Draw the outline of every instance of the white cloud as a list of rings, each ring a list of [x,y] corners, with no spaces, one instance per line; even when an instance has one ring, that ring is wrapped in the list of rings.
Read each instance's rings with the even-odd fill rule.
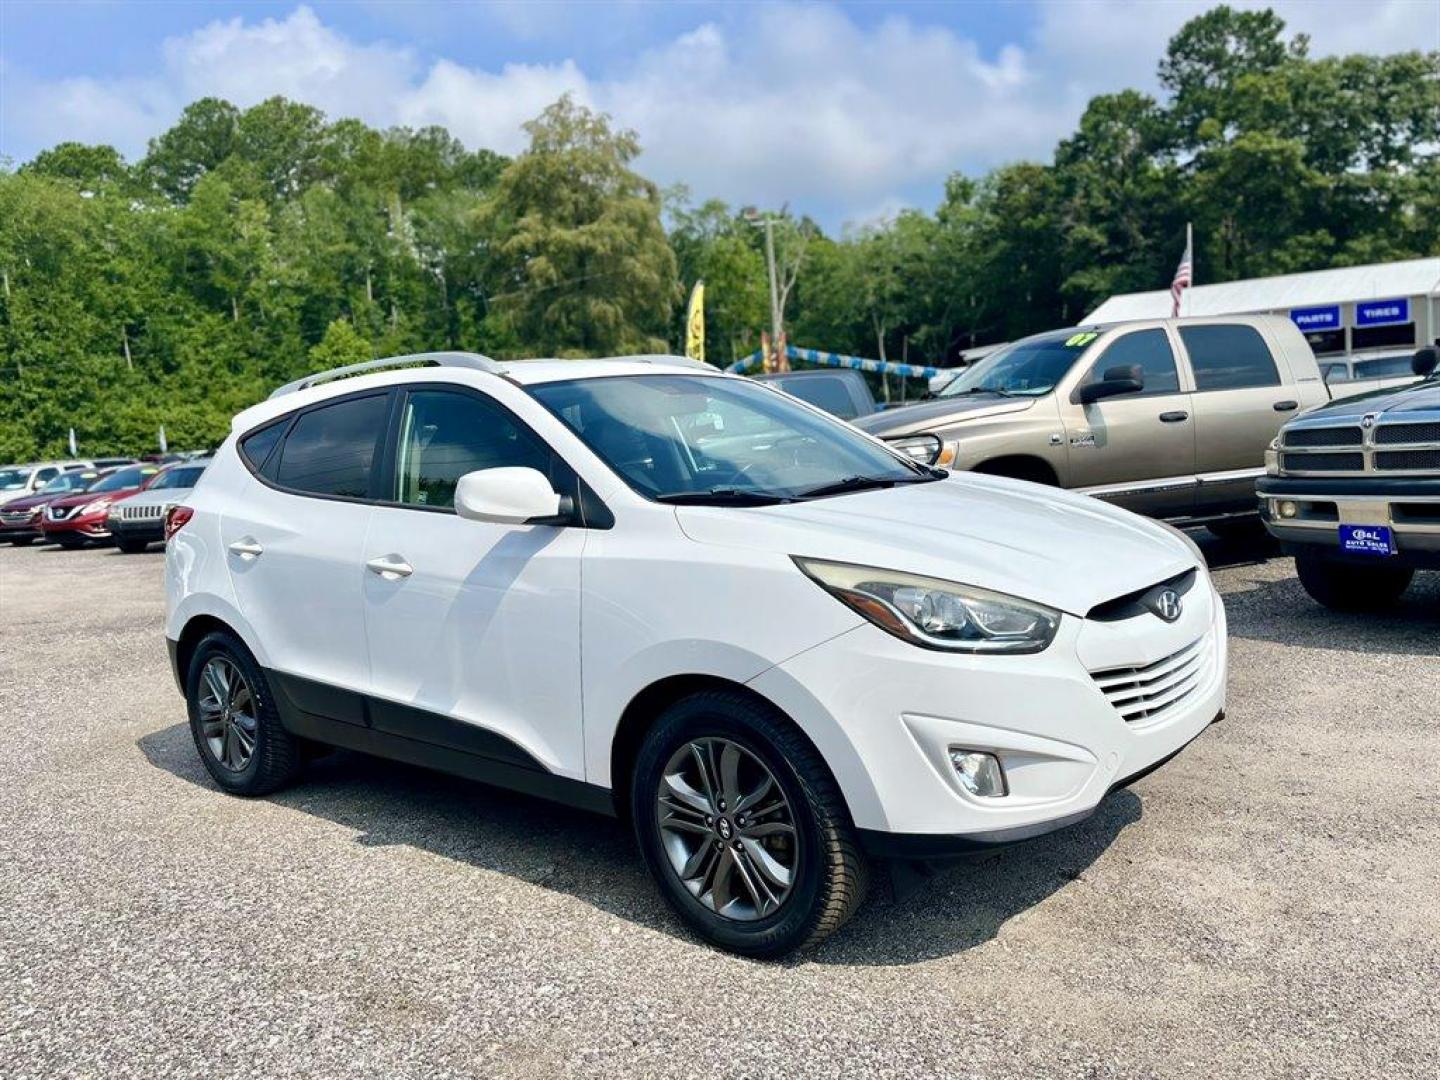
[[[111,142],[134,156],[195,97],[213,93],[245,107],[277,93],[315,104],[333,116],[358,116],[376,125],[442,123],[469,144],[515,153],[525,145],[520,125],[564,92],[608,112],[639,132],[645,151],[640,167],[660,183],[685,182],[700,196],[717,195],[732,201],[816,207],[835,224],[909,201],[957,168],[975,172],[1018,157],[1044,157],[1073,124],[1090,95],[1129,86],[1153,89],[1155,65],[1171,33],[1208,4],[1194,0],[1163,4],[1095,0],[1040,5],[1032,33],[991,53],[949,28],[896,15],[864,29],[840,8],[785,2],[739,9],[723,21],[705,22],[599,76],[569,60],[480,70],[444,58],[425,62],[403,45],[358,42],[328,26],[308,7],[257,22],[223,19],[165,42],[155,76],[143,79],[34,81],[7,67],[3,113],[10,143],[41,147],[66,138]],[[1386,0],[1364,4],[1281,0],[1276,5],[1294,30],[1311,33],[1315,53],[1440,47],[1435,0]],[[529,6],[517,5],[504,13],[518,41],[538,32]]]

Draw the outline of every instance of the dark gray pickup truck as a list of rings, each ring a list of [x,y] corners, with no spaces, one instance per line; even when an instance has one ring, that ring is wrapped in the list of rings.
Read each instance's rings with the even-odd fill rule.
[[[1408,587],[1416,570],[1440,570],[1440,350],[1432,346],[1417,351],[1412,366],[1422,382],[1341,399],[1307,412],[1284,425],[1267,455],[1266,474],[1257,484],[1260,512],[1267,528],[1296,559],[1298,576],[1307,592],[1322,605],[1343,610],[1377,609],[1395,602]]]

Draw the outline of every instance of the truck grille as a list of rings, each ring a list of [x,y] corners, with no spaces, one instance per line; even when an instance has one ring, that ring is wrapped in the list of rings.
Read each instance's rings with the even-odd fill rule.
[[[1416,470],[1435,471],[1440,470],[1440,448],[1396,451],[1379,451],[1374,454],[1374,468],[1379,471],[1411,471]]]
[[[1285,434],[1283,445],[1287,447],[1327,447],[1360,446],[1363,441],[1362,429],[1356,426],[1329,428],[1309,428],[1290,431]]]
[[[1158,718],[1184,701],[1203,685],[1211,671],[1213,657],[1209,637],[1202,637],[1176,652],[1145,666],[1114,668],[1091,672],[1092,678],[1125,722],[1134,724]]]
[[[1288,475],[1364,475],[1377,473],[1396,474],[1402,473],[1423,474],[1440,470],[1440,421],[1386,421],[1380,417],[1374,426],[1304,427],[1283,432],[1280,458],[1281,470]]]
[[[162,504],[146,504],[133,506],[122,504],[117,508],[117,516],[120,520],[129,521],[159,521],[163,516],[165,508]]]
[[[1428,422],[1424,423],[1398,423],[1388,424],[1376,429],[1375,443],[1381,445],[1421,443],[1440,443],[1440,422]]]
[[[1360,471],[1364,470],[1364,455],[1358,452],[1352,453],[1332,453],[1284,454],[1282,458],[1282,467],[1287,471],[1305,472]]]

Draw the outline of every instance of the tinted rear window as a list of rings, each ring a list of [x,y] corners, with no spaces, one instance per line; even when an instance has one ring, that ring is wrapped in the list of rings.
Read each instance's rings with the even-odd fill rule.
[[[859,414],[845,379],[840,376],[825,377],[804,377],[776,380],[781,389],[802,400],[843,419],[853,419]]]
[[[1405,356],[1381,358],[1356,362],[1356,378],[1376,378],[1413,375],[1412,356]]]
[[[262,469],[283,434],[289,419],[289,417],[271,424],[243,438],[239,444],[240,453],[252,468],[257,471]]]
[[[1217,325],[1183,326],[1178,330],[1189,354],[1198,391],[1209,391],[1280,385],[1278,370],[1262,337],[1253,327],[1242,325]]]
[[[300,416],[280,447],[278,465],[274,472],[277,483],[286,488],[313,494],[360,498],[368,497],[377,446],[383,430],[387,407],[387,394],[347,400],[313,410]]]

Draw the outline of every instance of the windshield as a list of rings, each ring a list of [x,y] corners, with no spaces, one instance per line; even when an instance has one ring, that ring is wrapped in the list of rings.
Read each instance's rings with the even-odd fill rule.
[[[108,475],[93,486],[90,490],[94,492],[104,492],[139,487],[159,471],[158,466],[138,466],[133,468],[121,469]]]
[[[11,468],[0,470],[0,490],[15,490],[25,487],[32,470]]]
[[[586,379],[531,386],[530,393],[555,414],[634,489],[652,499],[679,502],[733,502],[786,501],[931,479],[943,475],[910,463],[842,423],[826,418],[763,386],[738,379],[670,374]]]
[[[93,471],[72,471],[59,475],[50,481],[41,488],[39,494],[46,495],[52,495],[81,490],[94,483],[99,474]]]
[[[1029,337],[981,359],[961,373],[939,392],[938,397],[946,398],[972,393],[990,392],[1005,395],[1040,396],[1050,392],[1071,368],[1088,346],[1100,335],[1096,332],[1068,329]]]
[[[205,469],[202,465],[197,467],[172,468],[167,470],[153,482],[149,490],[188,488],[193,487]]]

